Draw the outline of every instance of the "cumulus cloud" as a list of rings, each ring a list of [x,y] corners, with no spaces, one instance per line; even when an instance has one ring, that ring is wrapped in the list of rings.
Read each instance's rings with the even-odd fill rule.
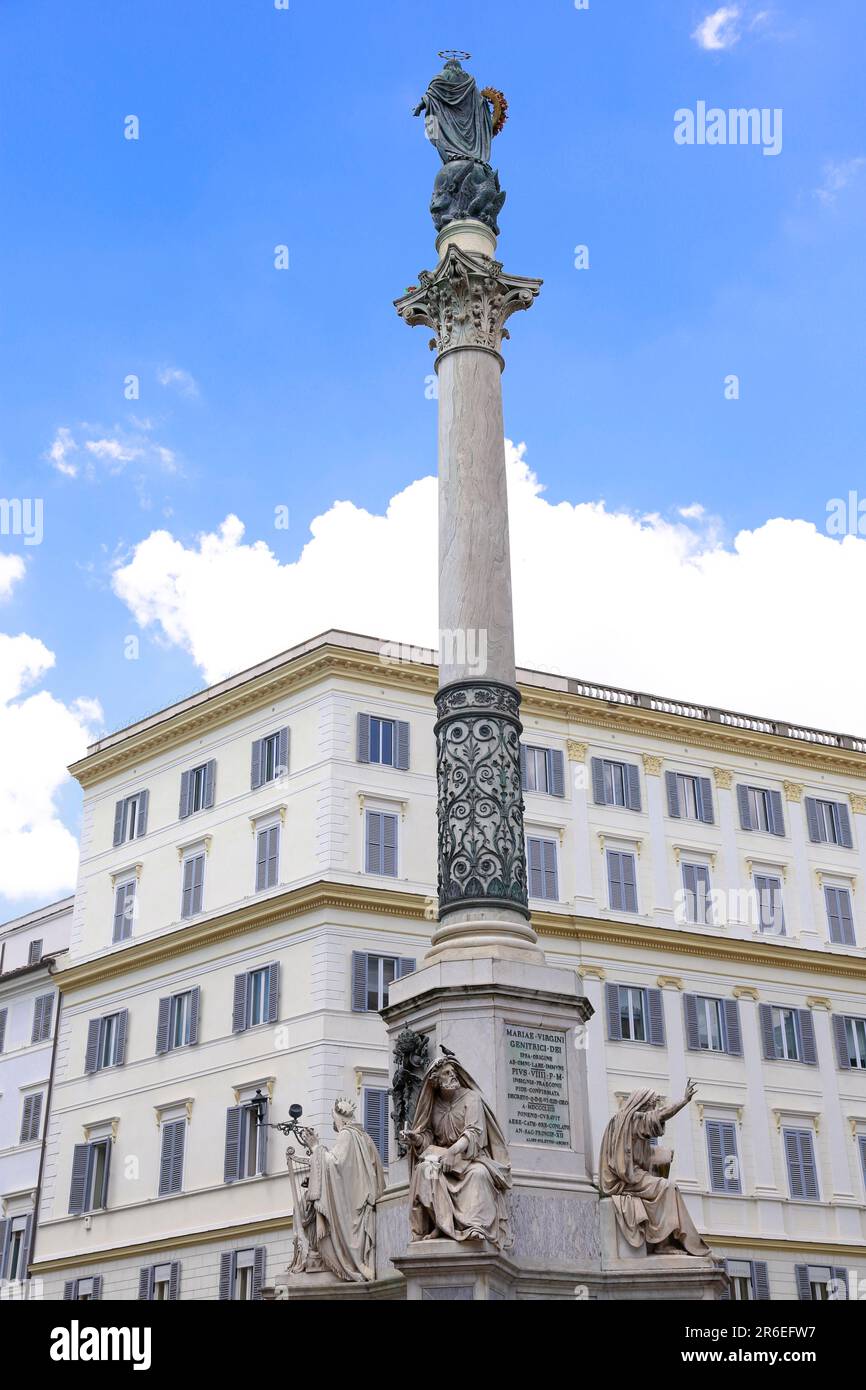
[[[691,35],[701,48],[708,51],[721,51],[731,48],[739,41],[741,34],[739,23],[742,15],[742,8],[737,5],[724,5],[704,18]]]
[[[72,436],[70,429],[66,427],[60,427],[57,431],[54,439],[47,452],[46,456],[61,474],[71,477],[76,477],[78,473],[78,464],[70,459],[69,455],[77,451],[78,447]]]
[[[109,429],[84,423],[74,427],[60,426],[45,456],[57,471],[70,478],[80,477],[90,482],[96,481],[102,471],[112,476],[125,472],[131,463],[142,469],[173,473],[178,469],[175,452],[152,437],[154,422],[131,415],[127,425],[115,425]]]
[[[66,705],[44,690],[32,691],[54,664],[54,655],[41,641],[25,634],[14,636],[0,633],[0,894],[11,901],[38,898],[47,900],[74,888],[78,856],[77,840],[60,819],[57,799],[64,782],[68,781],[67,764],[81,756],[102,718],[98,704],[83,699]]]
[[[189,397],[198,397],[198,386],[192,374],[181,368],[164,366],[159,368],[157,372],[157,378],[161,385],[174,388],[182,395]]]
[[[839,195],[846,188],[859,176],[866,165],[866,157],[859,156],[848,160],[838,161],[828,161],[824,167],[822,184],[813,191],[816,198],[827,208],[836,202]]]
[[[526,461],[524,446],[507,445],[517,652],[523,666],[854,732],[866,732],[858,604],[866,582],[866,542],[855,536],[833,539],[805,521],[776,518],[723,544],[719,521],[694,502],[683,507],[675,520],[610,511],[603,501],[550,504]],[[424,477],[394,497],[382,516],[341,500],[312,522],[310,540],[295,563],[282,564],[264,540],[245,541],[243,523],[234,515],[189,546],[160,529],[143,540],[113,574],[114,589],[143,628],[189,653],[207,681],[217,680],[330,627],[436,647],[437,481]],[[803,633],[820,634],[820,649],[804,649]],[[834,679],[829,682],[821,652],[833,652]]]
[[[15,584],[23,577],[25,569],[24,561],[20,556],[12,555],[0,555],[0,601],[9,597]]]

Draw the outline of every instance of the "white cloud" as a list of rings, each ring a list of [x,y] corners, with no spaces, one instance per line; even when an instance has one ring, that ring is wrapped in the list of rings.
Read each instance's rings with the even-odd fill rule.
[[[24,560],[20,556],[12,555],[0,555],[0,601],[8,598],[11,594],[14,584],[23,577],[25,570]]]
[[[60,473],[71,478],[81,477],[95,483],[102,469],[112,477],[122,473],[134,462],[144,469],[155,469],[160,472],[174,473],[179,470],[175,452],[151,437],[154,425],[151,420],[130,415],[129,426],[115,425],[110,429],[82,422],[74,427],[60,426],[45,456]],[[79,454],[83,461],[69,459],[72,454]]]
[[[739,21],[742,15],[742,7],[735,5],[724,5],[703,19],[691,35],[701,48],[710,51],[719,51],[729,49],[737,43],[740,37]]]
[[[161,385],[173,387],[181,394],[188,397],[198,397],[198,386],[192,375],[186,369],[170,367],[160,367],[157,372],[157,377]]]
[[[860,156],[844,161],[828,161],[823,170],[823,182],[814,192],[816,198],[826,207],[833,205],[842,191],[848,187],[866,165],[866,157]]]
[[[78,472],[78,465],[74,462],[69,461],[68,454],[77,451],[78,447],[67,427],[60,427],[46,455],[61,474],[71,477],[76,477]]]
[[[718,523],[693,502],[678,521],[610,512],[603,502],[549,504],[524,459],[524,447],[507,446],[518,661],[524,666],[864,734],[863,661],[858,641],[860,596],[866,587],[866,542],[853,535],[834,540],[806,521],[772,519],[722,545]],[[114,589],[142,626],[189,653],[208,681],[216,680],[333,626],[394,640],[436,646],[436,481],[424,477],[393,498],[382,517],[342,500],[311,523],[312,537],[295,563],[282,564],[264,541],[245,543],[242,521],[230,515],[219,529],[187,547],[163,529],[145,538],[113,576]],[[803,633],[821,633],[821,650],[834,652],[834,680],[830,682],[820,650],[804,648]]]
[[[141,457],[143,451],[139,448],[123,444],[120,440],[116,439],[103,438],[98,440],[89,440],[84,444],[87,451],[98,458],[108,460],[112,463],[122,465]]]
[[[73,888],[77,870],[78,848],[75,837],[60,821],[56,797],[68,778],[66,766],[83,754],[102,715],[95,702],[79,701],[66,705],[44,690],[26,694],[53,666],[56,658],[41,641],[25,634],[14,636],[0,634],[0,894],[13,901],[40,897],[43,901]]]

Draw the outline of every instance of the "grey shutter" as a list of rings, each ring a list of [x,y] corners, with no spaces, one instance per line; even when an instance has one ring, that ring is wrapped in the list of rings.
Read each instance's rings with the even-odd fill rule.
[[[850,815],[848,808],[845,804],[840,802],[837,805],[839,823],[840,843],[843,847],[849,848],[853,848],[853,840]]]
[[[786,1130],[783,1135],[785,1156],[788,1174],[789,1190],[792,1199],[802,1199],[805,1194],[799,1138],[799,1132]]]
[[[699,819],[705,824],[714,824],[714,810],[711,780],[706,777],[696,777],[696,784],[699,806]]]
[[[234,1252],[226,1251],[220,1254],[220,1267],[218,1299],[222,1301],[232,1300],[234,1276]]]
[[[555,841],[542,841],[544,898],[555,901],[559,898],[558,885],[558,875],[556,849]]]
[[[259,1122],[257,1116],[255,1121],[257,1125],[257,1173],[264,1176],[267,1172],[268,1142],[268,1130],[265,1123],[270,1113],[267,1109],[263,1120]]]
[[[264,1282],[266,1265],[266,1247],[256,1247],[254,1253],[253,1271],[252,1292],[252,1298],[257,1301],[261,1299],[261,1289]]]
[[[382,871],[383,875],[392,876],[397,876],[397,816],[383,813],[381,818],[382,822]]]
[[[619,852],[608,850],[607,855],[608,883],[610,907],[614,910],[623,910],[623,894],[622,873],[620,864],[621,856]]]
[[[813,1138],[811,1133],[802,1132],[800,1142],[806,1200],[819,1200],[819,1188]]]
[[[759,1004],[759,1017],[764,1059],[776,1061],[777,1057],[775,1043],[771,1006],[766,1004]]]
[[[183,1163],[185,1120],[175,1120],[162,1125],[162,1135],[159,1186],[159,1195],[163,1196],[181,1191]]]
[[[72,1171],[69,1202],[69,1214],[81,1214],[84,1209],[86,1193],[86,1183],[89,1153],[89,1144],[75,1144],[73,1151]]]
[[[819,1199],[818,1182],[812,1135],[809,1131],[785,1130],[784,1134],[785,1150],[791,1194],[792,1199],[815,1201]]]
[[[103,1280],[103,1276],[97,1275],[92,1278],[92,1282],[91,1301],[101,1301],[102,1297]]]
[[[382,830],[382,813],[367,811],[366,816],[366,854],[365,863],[366,871],[370,873],[381,873],[382,857],[382,846],[381,842]]]
[[[817,799],[806,795],[805,800],[806,815],[809,840],[814,843],[818,843],[822,840],[820,819],[819,819]]]
[[[668,812],[669,816],[673,818],[681,818],[679,803],[678,786],[676,773],[670,771],[666,771],[665,778],[667,796]]]
[[[103,1169],[103,1178],[101,1190],[98,1194],[94,1193],[94,1207],[101,1209],[107,1208],[108,1204],[108,1195],[110,1176],[110,1170],[112,1151],[112,1144],[111,1140],[101,1141],[104,1142],[105,1150],[105,1161]]]
[[[279,1002],[280,968],[279,961],[268,965],[268,997],[266,1022],[276,1022],[279,1016]]]
[[[843,1267],[834,1267],[832,1273],[837,1285],[841,1285],[844,1290],[844,1298],[847,1299],[849,1295],[848,1276],[847,1270]]]
[[[742,1034],[739,1011],[739,1001],[735,999],[724,999],[723,1006],[725,1033],[725,1040],[726,1052],[730,1055],[743,1056]]]
[[[146,789],[139,794],[139,803],[136,836],[138,838],[143,837],[147,831],[147,827],[149,807],[149,791]]]
[[[128,1009],[120,1010],[117,1016],[117,1024],[114,1065],[120,1066],[125,1064],[126,1056],[128,1021]]]
[[[364,952],[352,952],[352,1000],[351,1007],[353,1011],[367,1011],[367,979],[368,955]]]
[[[66,1301],[75,1300],[76,1280],[71,1280],[64,1283],[64,1290],[63,1299]]]
[[[744,830],[749,831],[753,829],[751,819],[748,795],[748,786],[741,784],[737,784],[737,800],[738,804],[741,828]]]
[[[698,888],[697,884],[698,874],[698,866],[692,864],[684,863],[682,867],[683,885],[689,910],[691,915],[689,921],[699,922]]]
[[[725,1173],[725,1137],[723,1132],[725,1127],[723,1122],[715,1120],[705,1120],[710,1178],[710,1187],[713,1192],[727,1192],[727,1183]]]
[[[770,790],[768,799],[770,814],[770,830],[772,834],[782,837],[785,833],[784,819],[781,792],[774,790]]]
[[[263,739],[253,740],[251,754],[251,789],[255,790],[261,786],[262,782],[262,759]]]
[[[101,1018],[89,1020],[84,1070],[88,1074],[95,1072],[98,1068],[99,1039],[101,1027]]]
[[[593,792],[593,796],[595,804],[602,805],[606,804],[605,792],[604,769],[604,761],[600,758],[593,757],[591,760],[591,769]]]
[[[171,997],[164,997],[159,999],[157,1029],[155,1050],[157,1055],[169,1052],[169,1035],[171,1008]]]
[[[688,1050],[700,1050],[699,1030],[697,1008],[697,996],[690,994],[684,994],[683,999],[687,1046]]]
[[[637,912],[636,874],[636,866],[635,857],[629,853],[622,853],[620,857],[624,905],[623,910]]]
[[[811,1287],[808,1272],[808,1266],[804,1265],[795,1265],[795,1277],[799,1301],[812,1301]]]
[[[247,1027],[248,1009],[248,972],[234,976],[233,1012],[232,1021],[232,1032],[237,1033],[245,1031]]]
[[[619,995],[619,986],[608,982],[605,987],[608,1021],[608,1039],[613,1040],[622,1040],[622,1034]]]
[[[179,819],[183,819],[188,817],[190,813],[190,798],[193,775],[192,770],[187,770],[182,773],[181,780],[179,804]]]
[[[356,740],[357,762],[369,763],[370,759],[370,714],[359,713],[357,717],[357,736]]]
[[[124,934],[126,896],[126,884],[116,887],[115,894],[115,902],[113,920],[112,938],[113,944],[123,940]]]
[[[379,1153],[383,1163],[387,1165],[389,1160],[388,1147],[388,1093],[387,1089],[364,1088],[364,1128],[372,1139]]]
[[[401,978],[415,971],[416,967],[416,962],[415,958],[398,958],[397,979]]]
[[[652,1044],[658,1046],[665,1046],[665,1040],[664,1019],[662,993],[660,989],[647,989],[648,1007],[649,1031],[648,1041]]]
[[[174,1193],[182,1192],[185,1140],[187,1124],[186,1120],[182,1119],[173,1122],[174,1135],[172,1157],[172,1164],[170,1178],[170,1191]]]
[[[770,1288],[767,1263],[762,1261],[752,1261],[752,1289],[755,1300],[760,1301],[770,1301]]]
[[[124,810],[125,804],[124,800],[120,800],[116,803],[115,810],[113,836],[113,845],[117,846],[122,843],[123,837]]]
[[[11,1220],[0,1220],[0,1280],[5,1280],[7,1276],[7,1269],[9,1245],[11,1237]]]
[[[852,946],[856,944],[852,911],[851,896],[849,890],[843,889],[838,892],[841,926],[841,940],[843,944]]]
[[[188,858],[183,862],[182,881],[182,900],[181,915],[183,919],[193,915],[193,893],[194,871],[194,859]]]
[[[204,867],[205,854],[198,854],[192,860],[193,868],[192,891],[192,916],[202,911]]]
[[[543,897],[542,841],[535,837],[529,837],[528,846],[529,897]]]
[[[3,1051],[5,1043],[5,1035],[8,1012],[7,1008],[0,1011],[0,1054]]]
[[[277,762],[276,777],[277,779],[288,774],[289,768],[289,731],[288,727],[282,727],[278,732]]]
[[[138,1295],[138,1301],[150,1301],[152,1298],[154,1271],[153,1265],[140,1268],[139,1276]]]
[[[628,808],[637,811],[641,811],[641,795],[639,770],[636,764],[626,764]]]
[[[19,1261],[19,1280],[27,1280],[31,1254],[31,1249],[33,1237],[34,1213],[27,1213]]]
[[[209,809],[214,806],[215,796],[216,760],[210,759],[205,766],[204,809]]]
[[[226,1125],[224,1159],[224,1183],[238,1181],[239,1172],[242,1106],[237,1105],[228,1108],[226,1112]]]
[[[802,1060],[806,1065],[817,1065],[817,1050],[813,1018],[810,1009],[799,1009],[798,1012],[803,1055]]]
[[[196,985],[190,992],[190,1031],[189,1041],[190,1045],[198,1044],[199,1039],[199,1030],[200,1010],[201,988]]]
[[[845,1017],[833,1014],[832,1023],[836,1049],[838,1066],[846,1070],[851,1068],[850,1056],[846,1030]]]
[[[21,1143],[28,1143],[33,1142],[39,1138],[41,1123],[43,1099],[43,1094],[39,1092],[26,1097],[24,1104],[22,1118]]]
[[[181,1271],[181,1265],[180,1261],[172,1261],[170,1268],[169,1291],[169,1299],[176,1302],[179,1298],[180,1279]]]
[[[395,767],[401,770],[408,770],[410,763],[410,727],[407,721],[396,720],[395,725]]]
[[[861,1163],[863,1172],[864,1182],[866,1182],[866,1135],[860,1134],[862,1135],[858,1135],[858,1145],[860,1153]]]
[[[35,1098],[33,1095],[25,1097],[22,1114],[22,1119],[19,1142],[21,1145],[30,1142],[30,1134],[33,1103]]]
[[[267,885],[267,870],[268,830],[259,830],[256,836],[256,891],[262,891]]]
[[[562,798],[565,796],[564,775],[564,759],[562,751],[558,749],[547,749],[546,754],[548,765],[548,788],[551,795]]]
[[[523,791],[528,790],[527,783],[528,779],[527,774],[527,766],[526,749],[521,741],[519,748],[520,764],[521,787]]]

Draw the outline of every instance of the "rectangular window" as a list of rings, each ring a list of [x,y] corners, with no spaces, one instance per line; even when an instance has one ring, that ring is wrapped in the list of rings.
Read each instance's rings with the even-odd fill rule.
[[[32,1143],[38,1140],[40,1136],[43,1104],[43,1095],[41,1092],[25,1096],[22,1113],[22,1122],[19,1142],[23,1144]]]
[[[754,874],[754,886],[757,898],[758,924],[760,931],[781,936],[785,934],[785,927],[782,897],[782,886],[781,879],[775,876],[762,874]]]
[[[257,830],[256,838],[256,892],[276,886],[279,878],[279,853],[280,825],[276,824]]]
[[[189,810],[190,814],[197,812],[203,809],[205,805],[205,797],[207,764],[196,767],[191,771],[190,778]]]
[[[35,1043],[48,1040],[51,1035],[53,1016],[53,994],[46,994],[37,997],[34,1002],[34,1012],[31,1036],[31,1042]]]
[[[820,1200],[817,1169],[812,1131],[797,1129],[783,1129],[784,1149],[787,1163],[790,1195],[793,1200],[812,1201]]]
[[[551,839],[529,836],[527,840],[529,883],[529,896],[537,898],[557,901],[559,896],[558,889],[557,858],[556,842]]]
[[[743,784],[737,784],[737,797],[741,828],[747,831],[756,831],[784,837],[785,832],[781,793],[774,790]]]
[[[733,1122],[707,1119],[705,1123],[707,1141],[710,1188],[715,1193],[733,1193],[738,1194],[742,1192],[737,1145],[736,1126]]]
[[[153,1266],[152,1301],[169,1301],[171,1297],[172,1267],[171,1263]]]
[[[710,824],[714,823],[713,801],[710,779],[691,774],[668,771],[665,775],[669,816]]]
[[[825,885],[824,890],[830,940],[834,943],[852,946],[856,944],[854,928],[851,894],[848,888],[836,887]]]
[[[619,986],[620,1029],[622,1038],[630,1040],[643,1042],[647,1040],[647,1029],[646,1025],[647,1013],[645,990],[639,988]]]
[[[261,1024],[276,1022],[278,1017],[280,969],[278,961],[235,976],[234,989],[232,1031],[238,1033]]]
[[[106,1208],[109,1182],[111,1139],[104,1138],[74,1145],[69,1210],[70,1214],[81,1214]]]
[[[397,850],[398,818],[396,814],[372,811],[367,810],[366,818],[365,871],[369,873],[397,877]]]
[[[253,1284],[254,1250],[249,1250],[237,1251],[235,1259],[235,1269],[233,1297],[237,1301],[251,1301],[253,1297]]]
[[[761,1261],[728,1260],[725,1265],[730,1281],[730,1298],[736,1301],[770,1301],[770,1291],[767,1264]]]
[[[32,1216],[22,1216],[9,1219],[5,1250],[0,1246],[0,1279],[11,1281],[24,1281],[27,1277],[29,1231],[32,1224]]]
[[[371,1088],[365,1087],[363,1099],[364,1128],[373,1140],[384,1165],[389,1163],[388,1099],[389,1093],[387,1089]]]
[[[99,1043],[98,1065],[99,1069],[113,1066],[116,1058],[118,1023],[119,1015],[111,1015],[101,1020],[101,1027]]]
[[[384,719],[374,716],[370,716],[370,762],[390,766],[395,766],[395,721],[390,719]]]
[[[8,1013],[8,1009],[4,1009],[0,1010],[0,1054],[2,1054],[5,1046],[5,1036]]]
[[[564,758],[561,750],[539,746],[521,744],[520,752],[521,764],[521,778],[523,790],[562,798],[565,794],[564,777]]]
[[[357,742],[356,755],[359,762],[376,764],[406,771],[409,767],[410,727],[407,721],[377,716],[360,712],[357,717]]]
[[[181,917],[185,919],[196,915],[202,911],[205,856],[204,852],[188,855],[183,862]]]
[[[136,913],[136,880],[132,879],[125,882],[117,884],[115,888],[115,895],[112,940],[114,944],[127,939],[132,935],[133,923]]]
[[[39,962],[42,958],[43,942],[42,938],[30,942],[28,952],[28,964],[34,964]]]
[[[696,1001],[698,1036],[699,1047],[704,1050],[725,1052],[725,1025],[722,999],[697,996]]]
[[[686,921],[693,924],[706,925],[709,919],[710,870],[704,865],[683,862],[682,867],[684,901]]]
[[[267,1016],[267,1003],[269,971],[267,967],[249,972],[249,991],[248,1026],[253,1027],[265,1021]]]
[[[848,1057],[848,1063],[851,1068],[866,1069],[866,1018],[846,1017],[844,1021],[844,1028]]]
[[[144,790],[116,802],[113,841],[114,846],[143,836],[146,832],[149,794],[147,790]]]
[[[771,1007],[773,1036],[776,1058],[797,1061],[801,1059],[801,1052],[798,1011],[793,1009],[777,1007]]]
[[[170,1037],[172,1049],[188,1045],[191,1039],[191,992],[185,992],[171,997]]]
[[[525,790],[545,793],[549,792],[548,779],[548,768],[546,750],[540,747],[525,746]]]
[[[594,800],[596,804],[616,806],[637,811],[641,810],[640,778],[637,765],[609,759],[592,758],[591,763]]]
[[[806,796],[805,804],[809,838],[811,842],[833,844],[846,848],[853,848],[853,842],[849,809],[845,803]]]
[[[751,826],[755,830],[770,832],[770,811],[769,792],[764,789],[749,787],[748,792]]]
[[[187,1119],[178,1119],[164,1122],[161,1127],[161,1150],[159,1188],[159,1197],[182,1192],[185,1140]]]
[[[90,1020],[88,1027],[87,1043],[85,1061],[85,1072],[89,1074],[108,1067],[123,1065],[126,1059],[126,1042],[128,1019],[128,1011],[124,1009],[113,1014]]]
[[[364,952],[352,952],[352,1010],[358,1012],[378,1012],[388,1004],[390,983],[415,970],[417,962],[412,958],[399,958]]]
[[[637,912],[636,863],[634,853],[607,850],[606,854],[608,874],[609,898],[610,908],[616,911]]]

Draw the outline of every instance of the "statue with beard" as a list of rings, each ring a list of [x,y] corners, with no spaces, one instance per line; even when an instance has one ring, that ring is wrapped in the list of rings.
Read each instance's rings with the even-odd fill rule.
[[[401,1136],[409,1151],[411,1176],[410,1191],[410,1219],[411,1239],[487,1240],[500,1250],[510,1247],[508,1198],[511,1186],[511,1167],[507,1144],[497,1121],[478,1088],[456,1057],[449,1054],[433,1062],[426,1072],[417,1103],[412,1129],[403,1131]]]

